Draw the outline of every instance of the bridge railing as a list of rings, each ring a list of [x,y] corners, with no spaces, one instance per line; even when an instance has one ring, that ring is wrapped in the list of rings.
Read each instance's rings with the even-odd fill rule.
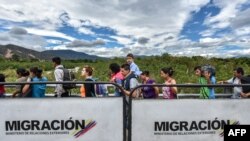
[[[168,85],[164,84],[146,84],[142,85],[139,85],[130,91],[130,93],[128,103],[128,120],[128,141],[132,141],[132,106],[132,100],[133,102],[132,94],[137,90],[143,87],[179,87],[194,88],[207,87],[214,88],[218,88],[222,87],[225,88],[242,87],[250,87],[250,84],[208,84],[204,85],[198,84],[172,84]],[[199,94],[177,94],[177,98],[181,98],[186,97],[193,98],[191,97],[198,98],[199,96]],[[225,97],[229,98],[232,94],[216,94],[215,96]],[[156,100],[158,100],[157,98]],[[163,112],[165,112],[164,110]]]
[[[5,88],[15,88],[16,85],[33,84],[46,84],[47,88],[51,88],[49,89],[55,88],[56,84],[72,83],[76,84],[76,88],[73,88],[71,91],[71,96],[76,96],[80,97],[80,92],[79,90],[83,83],[84,84],[90,83],[99,84],[105,84],[106,88],[107,88],[108,94],[107,96],[114,96],[114,91],[116,87],[120,88],[120,85],[115,85],[115,83],[105,82],[87,82],[79,81],[71,82],[73,81],[65,82],[57,82],[49,81],[47,82],[24,82],[20,83],[14,82],[9,82],[3,83],[5,82],[0,82],[0,85],[5,85]],[[235,86],[237,86],[238,85],[222,84],[217,84],[213,87],[224,87],[223,92],[215,94],[216,98],[229,98],[232,96],[232,92],[230,89]],[[177,94],[177,99],[180,99],[199,98],[199,94],[197,93],[184,93],[182,92]],[[191,84],[193,85],[187,84],[178,84],[179,87],[186,87],[185,85],[187,85],[187,87],[194,87],[197,88],[201,86],[198,84]],[[48,92],[44,95],[47,97],[55,96],[54,95],[54,93]],[[163,87],[167,85],[159,84],[158,87]],[[6,96],[11,96],[11,93],[6,93]],[[139,85],[139,87],[143,87],[148,85]],[[159,95],[160,99],[162,97],[162,93],[160,93]],[[97,95],[97,97],[102,97],[102,95]],[[246,83],[245,85],[247,85]],[[241,84],[240,86],[242,86]],[[244,84],[243,85],[244,87]]]

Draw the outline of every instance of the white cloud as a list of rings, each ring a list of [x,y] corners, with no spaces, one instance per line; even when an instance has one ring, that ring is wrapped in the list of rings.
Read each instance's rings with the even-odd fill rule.
[[[12,27],[14,28],[10,29],[9,33],[11,34],[18,35],[26,35],[28,33],[27,30],[24,29],[19,27]]]
[[[133,39],[129,38],[129,37],[115,36],[109,36],[112,38],[116,40],[117,40],[117,42],[121,44],[128,45],[132,43],[133,43]]]
[[[47,40],[42,37],[43,36],[57,37],[59,38],[66,39],[72,41],[76,39],[65,34],[59,32],[53,31],[49,31],[38,29],[33,28],[29,28],[13,27],[13,28],[7,27],[7,29],[9,28],[9,32],[7,32],[1,33],[0,40],[0,44],[4,45],[9,44],[13,44],[31,49],[41,51],[45,50],[48,43],[55,44],[63,44],[63,42],[58,40]]]
[[[204,23],[210,28],[200,33],[203,38],[196,42],[181,37],[180,32],[185,24],[191,17],[190,13],[194,11],[199,11],[201,7],[208,3],[210,0],[156,0],[157,1],[146,0],[142,1],[136,0],[121,1],[117,0],[105,0],[99,1],[79,0],[71,1],[55,0],[51,1],[47,0],[40,1],[34,0],[2,0],[0,4],[0,19],[16,22],[24,22],[31,26],[22,28],[27,31],[28,35],[19,36],[15,34],[11,36],[9,33],[5,33],[0,36],[0,41],[2,44],[4,40],[26,45],[30,44],[35,46],[35,39],[37,38],[37,45],[40,46],[44,45],[44,39],[40,36],[47,36],[65,39],[71,41],[71,43],[61,43],[55,40],[46,40],[49,44],[61,44],[53,49],[67,49],[68,46],[78,51],[82,51],[94,55],[121,56],[128,52],[137,53],[141,55],[161,54],[164,50],[173,54],[195,55],[210,54],[218,55],[216,49],[220,49],[221,46],[231,44],[236,45],[240,45],[246,48],[249,42],[246,37],[250,34],[249,19],[250,10],[246,10],[241,12],[239,8],[242,3],[246,2],[246,0],[236,0],[232,1],[226,0],[214,0],[215,5],[221,9],[220,13],[214,17],[208,16]],[[86,27],[96,27],[94,28],[106,27],[110,28],[118,34],[108,36],[118,41],[116,42],[125,46],[124,48],[116,47],[111,49],[107,47],[99,47],[109,40],[99,39],[92,41],[88,41],[67,35],[67,33],[61,33],[58,29],[64,26],[65,23],[73,28],[77,32],[97,37],[99,33],[97,33]],[[233,32],[219,37],[212,37],[219,29],[223,29],[231,26]],[[14,23],[4,27],[10,29],[14,27]],[[75,44],[79,40],[81,44]],[[100,45],[95,49],[95,45]],[[30,37],[29,41],[26,37]],[[86,46],[83,48],[79,47]]]
[[[125,56],[123,55],[127,53],[124,53],[123,48],[115,47],[111,49],[112,48],[102,47],[94,48],[90,47],[87,47],[83,48],[72,48],[73,50],[82,52],[92,55],[97,55],[103,57],[110,57]],[[129,51],[128,49],[127,51]]]
[[[59,46],[54,46],[47,49],[58,50],[68,50],[68,48],[64,45],[57,45]]]
[[[249,26],[250,22],[250,18],[249,17],[250,13],[250,9],[247,9],[247,10],[240,12],[239,11],[234,19],[232,19],[231,24],[231,25],[234,29],[239,28],[246,27],[244,26]]]
[[[241,49],[241,51],[235,50],[229,51],[227,52],[230,57],[238,57],[242,56],[249,57],[250,51],[250,49]],[[220,57],[225,58],[223,56]]]
[[[77,30],[81,33],[87,34],[91,35],[94,35],[95,33],[90,30],[90,29],[82,27],[81,27]]]
[[[230,24],[231,20],[235,18],[237,13],[238,12],[240,11],[239,6],[247,1],[248,0],[236,0],[232,1],[224,0],[213,0],[214,4],[220,8],[221,8],[221,10],[219,14],[215,16],[211,17],[209,17],[205,20],[204,24],[209,26],[213,28],[225,28],[229,26],[230,26]]]
[[[66,39],[71,41],[75,40],[75,38],[67,35],[63,33],[55,31],[46,30],[31,28],[27,28],[25,29],[29,32],[27,33],[43,36],[56,37]]]
[[[79,0],[75,0],[74,3],[67,1],[58,0],[50,1],[46,0],[42,1],[29,0],[25,1],[12,1],[6,0],[0,5],[7,8],[8,12],[5,10],[1,10],[0,13],[7,13],[4,15],[0,16],[1,19],[7,19],[13,21],[32,21],[32,23],[38,23],[42,21],[45,23],[50,23],[51,25],[50,29],[54,29],[61,24],[61,20],[59,20],[59,16],[63,13],[67,12],[70,17],[69,23],[75,27],[82,25],[76,19],[88,20],[93,24],[110,27],[117,30],[119,35],[131,35],[137,38],[144,36],[147,38],[161,32],[166,31],[171,32],[177,35],[180,31],[185,23],[188,19],[190,15],[189,14],[191,11],[198,10],[201,6],[206,4],[210,0],[192,0],[192,2],[179,0],[174,1],[166,0],[158,0],[157,2],[149,0],[144,1],[132,0],[124,2],[124,1],[111,0],[97,1]],[[24,12],[21,16],[16,13],[17,10]],[[50,28],[46,24],[46,29]]]
[[[247,10],[239,12],[237,14],[236,18],[234,18],[231,22],[231,26],[233,30],[233,32],[235,35],[235,37],[239,37],[246,36],[250,35],[250,20],[249,16],[250,12],[250,9],[247,9]]]
[[[105,45],[105,42],[103,40],[97,39],[99,40],[91,41],[77,40],[75,40],[72,42],[66,45],[66,47],[93,47],[101,45]]]
[[[209,37],[214,35],[216,31],[215,29],[209,29],[205,30],[199,33],[202,37]]]
[[[237,36],[248,35],[250,34],[250,26],[248,27],[244,27],[236,29],[235,30],[234,32]]]
[[[67,15],[66,18],[63,19],[63,21],[67,23],[69,26],[73,27],[80,33],[88,34],[92,35],[96,34],[90,30],[92,29],[90,29],[82,26],[85,25],[81,20],[77,19],[72,19],[68,16],[70,15]],[[91,24],[90,22],[90,24],[89,27]]]
[[[40,51],[44,50],[44,46],[47,44],[45,40],[40,36],[29,34],[28,35],[27,30],[24,29],[19,27],[15,27],[11,29],[10,28],[10,32],[7,32],[1,33],[0,40],[0,44],[5,45],[9,44],[13,44],[24,47],[31,49]]]
[[[201,38],[200,41],[200,43],[216,43],[221,42],[222,39],[218,38]]]
[[[149,43],[147,42],[151,39],[145,37],[141,37],[139,38],[138,39],[138,43],[143,45],[147,43]]]
[[[9,36],[8,36],[5,34],[0,34],[0,41],[9,41]]]
[[[77,19],[70,19],[66,22],[71,26],[77,28],[81,27],[82,24],[81,21],[80,21]]]
[[[26,0],[28,1],[20,0],[2,0],[0,6],[0,19],[3,19],[16,22],[24,22],[28,21],[32,24],[38,25],[42,28],[44,28],[48,30],[56,29],[61,23],[61,22],[58,18],[62,12],[63,12],[61,8],[55,7],[51,5],[51,6],[48,4],[52,2],[50,1],[42,1],[38,2],[35,0]]]
[[[62,44],[64,43],[60,40],[48,39],[45,41],[50,44]]]
[[[249,53],[250,39],[246,38],[245,38],[241,40],[245,42],[234,42],[234,45],[239,45],[243,46],[244,45],[245,47],[240,48],[241,52],[237,49],[229,51],[226,51],[226,47],[220,46],[221,42],[226,42],[230,43],[230,41],[216,39],[210,38],[206,38],[201,40],[202,41],[198,43],[187,39],[181,40],[179,40],[176,44],[163,47],[164,46],[156,47],[145,47],[147,46],[141,47],[136,46],[130,47],[129,46],[123,47],[113,47],[115,48],[101,47],[96,48],[90,47],[86,47],[82,48],[76,47],[72,47],[73,50],[83,52],[92,55],[96,55],[104,57],[111,57],[124,56],[128,53],[133,53],[139,55],[160,55],[167,52],[167,53],[178,56],[196,56],[198,55],[206,57],[221,57],[219,58],[234,57],[248,55],[247,53]],[[63,45],[59,45],[61,46],[54,47],[54,49],[67,49],[67,47]]]

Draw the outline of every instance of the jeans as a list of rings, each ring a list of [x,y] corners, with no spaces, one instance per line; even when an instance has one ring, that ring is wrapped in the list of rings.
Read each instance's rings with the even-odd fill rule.
[[[5,94],[2,94],[1,92],[0,97],[1,98],[5,98]]]

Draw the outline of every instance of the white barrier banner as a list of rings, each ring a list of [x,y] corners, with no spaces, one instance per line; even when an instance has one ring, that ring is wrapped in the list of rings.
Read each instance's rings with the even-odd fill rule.
[[[167,141],[165,140],[174,141],[224,141],[224,128],[223,128],[225,124],[232,125],[237,125],[250,124],[250,111],[249,113],[250,100],[247,99],[243,100],[133,100],[132,107],[132,141]]]
[[[0,141],[123,141],[123,102],[122,98],[62,98],[58,99],[1,99],[0,102]]]

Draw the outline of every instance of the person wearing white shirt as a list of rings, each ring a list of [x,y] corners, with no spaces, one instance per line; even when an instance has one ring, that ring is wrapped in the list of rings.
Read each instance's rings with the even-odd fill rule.
[[[62,64],[61,66],[61,61],[60,57],[56,57],[52,58],[52,61],[55,68],[54,74],[55,78],[56,81],[59,82],[63,81],[64,74],[63,69],[64,68]],[[56,84],[55,91],[55,97],[68,97],[69,95],[69,93],[64,89],[62,84]]]
[[[235,76],[230,79],[225,81],[221,81],[218,83],[231,84],[241,84],[241,78],[244,74],[244,72],[243,68],[239,67],[237,69],[236,67],[233,71],[234,75]],[[242,96],[240,96],[242,91],[242,87],[233,87],[233,94],[231,98],[236,99],[238,99]]]

